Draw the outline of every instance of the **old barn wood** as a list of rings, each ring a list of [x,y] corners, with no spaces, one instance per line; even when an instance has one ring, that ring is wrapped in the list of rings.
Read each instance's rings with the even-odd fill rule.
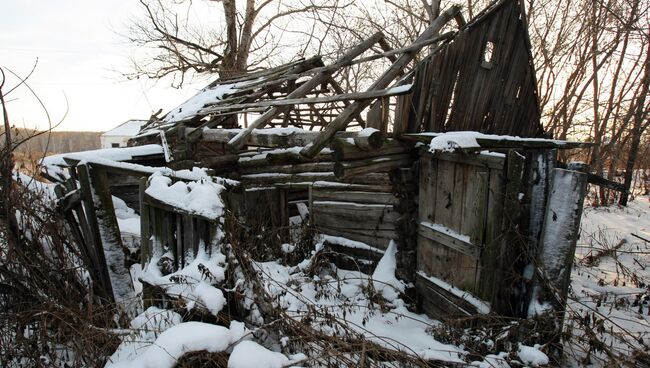
[[[437,318],[450,319],[487,313],[526,317],[530,305],[548,305],[563,309],[586,182],[596,180],[587,172],[566,169],[557,159],[557,150],[586,147],[583,143],[544,139],[536,91],[536,84],[522,1],[515,0],[497,1],[470,21],[447,24],[452,19],[462,19],[456,6],[445,11],[412,45],[391,51],[381,32],[371,36],[329,65],[319,56],[268,69],[215,80],[189,100],[160,117],[154,115],[130,143],[132,149],[156,145],[155,162],[136,157],[75,160],[74,154],[57,164],[70,170],[71,180],[51,177],[59,183],[60,206],[84,246],[84,254],[105,299],[113,299],[114,274],[136,261],[121,242],[110,195],[122,198],[141,215],[140,260],[145,263],[166,253],[169,272],[180,269],[203,247],[214,240],[224,223],[147,195],[153,172],[181,181],[211,180],[226,186],[223,195],[226,212],[259,238],[290,242],[296,225],[325,235],[323,243],[337,255],[332,261],[370,271],[392,241],[397,245],[397,276],[412,284],[421,310]],[[346,68],[360,64],[385,70],[367,91],[345,91],[337,77]],[[207,169],[197,177],[196,166]],[[562,254],[562,260],[552,259],[552,254]],[[375,44],[383,51],[374,54]],[[553,215],[562,209],[564,217]]]

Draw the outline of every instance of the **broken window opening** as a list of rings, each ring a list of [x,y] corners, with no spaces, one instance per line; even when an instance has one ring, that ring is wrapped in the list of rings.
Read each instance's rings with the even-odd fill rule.
[[[483,58],[481,61],[481,66],[487,69],[491,69],[494,65],[493,58],[494,60],[495,50],[495,43],[491,41],[488,40],[486,43],[482,54]]]

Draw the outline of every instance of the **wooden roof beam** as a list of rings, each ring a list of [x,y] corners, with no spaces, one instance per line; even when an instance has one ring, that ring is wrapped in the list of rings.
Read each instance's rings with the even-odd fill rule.
[[[240,111],[244,109],[263,107],[294,106],[300,104],[305,104],[310,105],[322,103],[339,102],[349,105],[349,100],[373,100],[378,98],[406,94],[411,92],[411,86],[408,85],[403,87],[361,92],[342,93],[337,95],[316,97],[293,98],[270,100],[236,104],[221,106],[215,106],[202,110],[209,114],[222,112],[232,110],[236,110]]]
[[[322,71],[315,75],[308,81],[289,94],[286,98],[299,98],[303,97],[310,91],[322,83],[330,79],[334,71],[338,70],[343,64],[352,60],[367,50],[380,39],[384,37],[383,33],[379,32],[373,35],[357,46],[347,52],[336,62]],[[249,125],[247,129],[243,130],[228,143],[232,147],[238,149],[245,145],[247,139],[253,130],[263,127],[275,117],[291,108],[291,106],[286,107],[271,107],[261,116]]]
[[[337,131],[342,130],[348,125],[353,117],[361,112],[366,107],[370,104],[371,100],[364,101],[356,101],[342,111],[319,135],[312,143],[301,150],[301,154],[307,157],[312,157],[319,153],[329,142],[334,136]],[[391,65],[378,80],[369,87],[368,92],[386,88],[402,71],[414,58],[420,49],[418,48],[400,55],[396,62]],[[432,23],[416,40],[414,44],[421,43],[437,35],[444,25],[452,19],[460,10],[460,6],[452,6],[435,19]]]

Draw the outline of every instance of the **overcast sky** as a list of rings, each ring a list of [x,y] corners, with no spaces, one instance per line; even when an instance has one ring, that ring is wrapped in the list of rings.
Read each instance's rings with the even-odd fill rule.
[[[127,81],[116,70],[125,71],[131,49],[116,33],[123,29],[128,18],[141,11],[137,0],[0,0],[0,65],[9,69],[22,76],[27,75],[38,57],[38,66],[28,82],[46,106],[54,123],[64,116],[67,97],[69,109],[68,115],[57,130],[80,130],[105,131],[131,118],[147,119],[152,113],[160,108],[167,111],[191,96],[202,85],[196,84],[181,91],[169,87],[169,82],[163,81],[156,84],[147,80]],[[16,126],[43,129],[47,128],[47,118],[37,101],[26,88],[21,88],[7,96],[10,121]],[[9,75],[4,91],[9,87],[16,84],[17,80]]]

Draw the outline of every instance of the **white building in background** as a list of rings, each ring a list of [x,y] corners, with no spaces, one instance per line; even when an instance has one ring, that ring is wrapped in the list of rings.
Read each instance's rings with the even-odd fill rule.
[[[102,134],[100,137],[101,148],[109,148],[126,147],[128,140],[139,133],[141,126],[145,124],[148,120],[139,120],[131,119],[112,129]]]

